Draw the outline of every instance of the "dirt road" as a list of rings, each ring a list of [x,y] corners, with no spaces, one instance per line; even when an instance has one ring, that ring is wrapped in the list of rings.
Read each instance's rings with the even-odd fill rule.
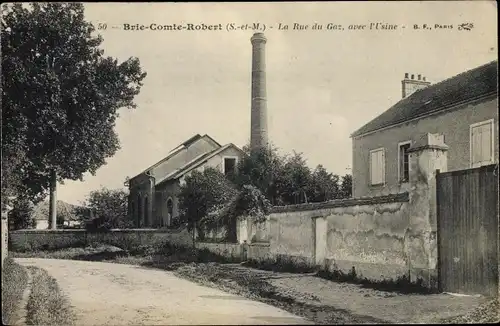
[[[63,292],[68,296],[77,318],[76,325],[137,325],[224,324],[305,324],[305,320],[274,307],[210,288],[201,286],[174,276],[171,272],[120,264],[66,260],[25,258],[17,258],[15,261],[25,266],[36,266],[44,269],[57,280]]]

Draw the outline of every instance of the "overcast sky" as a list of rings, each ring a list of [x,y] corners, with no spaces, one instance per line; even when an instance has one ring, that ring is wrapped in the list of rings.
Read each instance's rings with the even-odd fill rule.
[[[222,24],[224,30],[227,23],[241,24],[259,22],[267,26],[265,34],[268,39],[266,47],[269,132],[271,141],[284,152],[301,151],[311,167],[322,164],[330,171],[341,175],[351,173],[352,149],[350,134],[401,99],[401,80],[405,73],[421,74],[434,83],[464,71],[497,59],[497,30],[496,3],[492,1],[449,2],[437,2],[267,3],[92,3],[86,4],[86,18],[95,24],[106,23],[107,29],[100,32],[104,39],[103,46],[105,54],[123,60],[131,56],[138,57],[148,75],[140,94],[136,99],[137,110],[122,109],[116,128],[122,147],[94,176],[86,175],[83,181],[68,181],[58,189],[58,199],[78,205],[90,191],[101,187],[122,188],[125,176],[133,176],[165,157],[172,148],[195,134],[208,134],[222,144],[231,142],[240,147],[248,143],[250,132],[251,31],[123,31],[123,24],[171,24],[189,23]],[[347,30],[349,24],[377,23],[404,24],[406,28],[393,31]],[[453,25],[454,30],[413,30],[413,24]],[[293,23],[312,25],[316,22],[324,26],[323,31],[291,30]],[[459,23],[474,23],[472,31],[456,31]],[[344,25],[344,31],[325,30],[328,23]],[[278,23],[290,25],[290,30],[278,30]]]

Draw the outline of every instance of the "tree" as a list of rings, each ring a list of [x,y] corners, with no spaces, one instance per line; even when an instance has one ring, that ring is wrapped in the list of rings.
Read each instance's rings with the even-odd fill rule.
[[[9,213],[8,219],[10,224],[9,228],[14,230],[32,228],[36,227],[36,221],[33,217],[33,210],[34,206],[30,200],[24,197],[17,197],[13,202],[13,209]]]
[[[335,199],[341,196],[339,188],[339,176],[328,172],[322,165],[318,165],[313,172],[311,176],[310,181],[307,192],[309,197],[310,202],[322,202]]]
[[[296,204],[303,203],[308,201],[307,190],[310,183],[311,175],[311,171],[307,166],[306,162],[301,153],[294,153],[292,156],[284,158],[285,162],[280,172],[276,175],[278,176],[277,181],[279,192],[281,196],[281,201],[285,204]]]
[[[346,174],[346,175],[342,177],[342,180],[340,190],[342,198],[351,198],[352,196],[352,175],[348,174]]]
[[[1,209],[2,213],[6,211],[9,204],[9,197],[14,197],[17,193],[17,189],[21,188],[21,174],[20,167],[23,160],[23,152],[14,144],[9,144],[12,146],[5,146],[2,143],[2,162],[1,166],[2,170],[1,177]]]
[[[98,168],[105,164],[105,159],[115,154],[119,147],[118,138],[113,128],[120,108],[135,108],[134,98],[139,92],[146,74],[142,72],[138,58],[131,58],[121,63],[111,57],[106,57],[99,47],[102,42],[101,36],[93,36],[94,28],[91,23],[84,20],[84,9],[81,3],[33,3],[26,5],[16,3],[4,8],[1,35],[2,59],[2,145],[22,153],[22,159],[16,167],[19,177],[18,192],[24,192],[33,199],[44,196],[49,189],[54,189],[57,181],[82,179],[86,171],[94,175]]]
[[[245,185],[253,185],[258,189],[271,201],[272,205],[285,205],[298,204],[308,202],[317,202],[326,201],[347,196],[350,196],[349,185],[345,184],[346,189],[343,193],[339,188],[339,176],[328,172],[322,165],[318,165],[314,171],[311,171],[301,153],[294,152],[292,155],[280,155],[276,147],[271,146],[250,152],[248,145],[243,150],[247,153],[240,161],[238,165],[238,172],[233,179],[240,190]]]
[[[94,217],[98,223],[97,227],[105,229],[122,228],[129,228],[133,227],[133,221],[129,219],[128,212],[128,193],[121,189],[112,189],[102,188],[99,190],[92,191],[84,203],[84,207],[77,207],[75,213],[79,216],[88,216],[87,212],[92,211]],[[93,221],[84,221],[88,223]]]
[[[258,189],[270,200],[273,205],[278,205],[282,204],[282,200],[278,180],[280,180],[280,176],[283,172],[285,161],[284,157],[280,156],[276,147],[270,146],[266,148],[261,148],[251,152],[249,146],[245,146],[243,150],[246,154],[239,162],[237,168],[238,172],[234,177],[234,181],[240,189],[245,185],[253,185]]]
[[[198,226],[200,220],[209,214],[222,208],[227,203],[237,195],[236,187],[226,177],[223,173],[213,168],[206,168],[203,172],[195,171],[190,175],[185,178],[185,182],[181,187],[179,194],[179,205],[181,218],[188,223],[188,228],[193,231],[193,242],[194,240],[194,233]]]

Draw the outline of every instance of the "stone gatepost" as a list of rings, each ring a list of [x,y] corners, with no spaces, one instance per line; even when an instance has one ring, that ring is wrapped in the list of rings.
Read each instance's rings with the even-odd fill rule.
[[[413,144],[409,150],[410,178],[409,226],[405,236],[405,250],[407,254],[411,282],[423,281],[423,285],[430,288],[437,288],[437,267],[438,262],[437,245],[437,219],[436,186],[436,171],[447,172],[447,154],[448,146],[444,143],[441,135],[425,134]]]
[[[2,240],[1,247],[1,270],[3,270],[4,262],[7,257],[8,251],[9,226],[8,216],[9,212],[13,209],[12,202],[17,197],[13,196],[9,196],[6,204],[3,208],[1,212],[1,242]]]
[[[1,242],[2,240],[1,249],[1,268],[3,271],[4,261],[7,257],[8,247],[8,212],[6,211],[2,211],[1,214]]]

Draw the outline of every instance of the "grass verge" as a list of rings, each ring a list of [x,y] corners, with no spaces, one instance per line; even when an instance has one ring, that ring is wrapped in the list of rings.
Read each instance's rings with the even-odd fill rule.
[[[68,300],[61,291],[55,279],[48,274],[45,270],[35,267],[29,267],[32,277],[32,285],[30,294],[27,305],[27,324],[32,325],[74,325],[74,317]]]
[[[480,306],[474,310],[464,315],[443,320],[442,323],[461,324],[466,324],[475,323],[479,324],[490,323],[500,323],[500,310],[499,299],[497,298]]]
[[[28,277],[26,268],[14,262],[11,257],[5,259],[2,275],[2,320],[4,325],[11,325],[20,319],[22,317],[17,314],[22,310],[20,306],[22,302],[23,293],[27,285]]]

